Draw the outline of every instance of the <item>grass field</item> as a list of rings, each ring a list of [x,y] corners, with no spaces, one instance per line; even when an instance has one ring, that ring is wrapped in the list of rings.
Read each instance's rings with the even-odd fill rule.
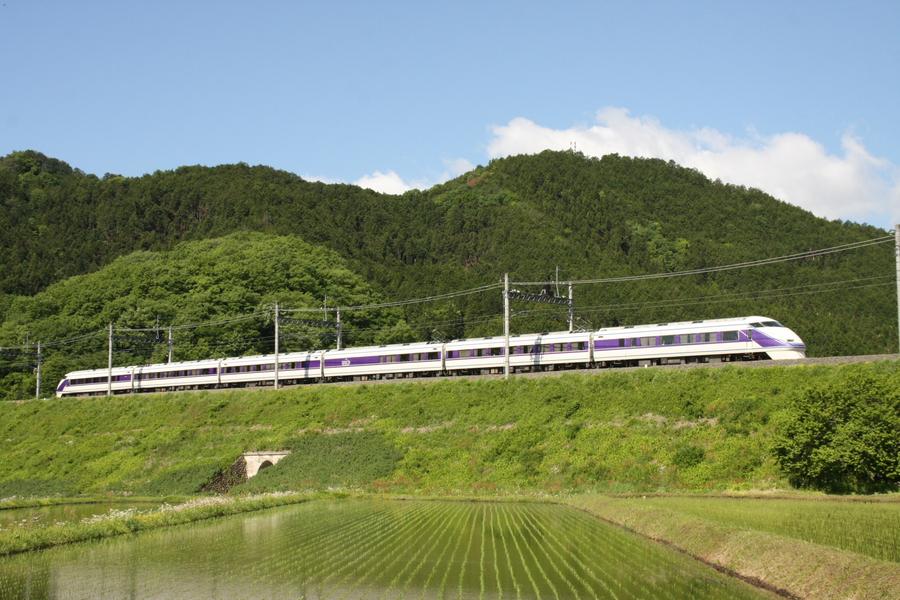
[[[643,506],[658,507],[694,516],[725,525],[769,532],[859,553],[882,560],[900,562],[900,496],[892,502],[851,502],[839,500],[814,499],[808,500],[788,499],[674,497],[650,497],[643,499],[633,499],[633,503]]]
[[[887,558],[896,554],[898,502],[863,502],[817,499],[698,498],[582,495],[569,498],[564,501],[602,519],[675,547],[699,559],[749,578],[756,578],[798,597],[823,599],[900,597],[900,567]]]

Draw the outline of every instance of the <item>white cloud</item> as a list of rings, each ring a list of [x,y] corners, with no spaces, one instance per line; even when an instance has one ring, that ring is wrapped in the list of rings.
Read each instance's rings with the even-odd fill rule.
[[[842,139],[842,151],[839,155],[831,154],[818,142],[801,133],[782,133],[770,136],[749,135],[745,138],[735,138],[711,128],[687,130],[669,129],[651,117],[633,117],[622,108],[606,108],[597,112],[595,124],[561,129],[545,127],[524,118],[515,118],[505,125],[493,127],[488,152],[492,158],[552,149],[563,150],[572,148],[594,157],[617,152],[622,155],[661,158],[697,169],[713,179],[760,189],[778,198],[802,207],[823,217],[859,220],[885,225],[891,218],[900,219],[900,168],[886,160],[873,156],[856,137],[846,133]]]
[[[392,170],[385,173],[378,171],[360,178],[353,183],[358,186],[379,192],[389,194],[401,194],[414,188],[413,186],[405,181],[395,172]]]
[[[443,160],[444,170],[437,177],[430,179],[405,180],[393,170],[385,172],[377,170],[371,174],[365,175],[352,183],[356,185],[386,194],[401,194],[412,189],[427,189],[437,184],[442,183],[474,168],[474,164],[463,158]]]
[[[445,170],[437,183],[441,183],[474,169],[475,165],[469,161],[463,158],[443,160],[444,164]]]

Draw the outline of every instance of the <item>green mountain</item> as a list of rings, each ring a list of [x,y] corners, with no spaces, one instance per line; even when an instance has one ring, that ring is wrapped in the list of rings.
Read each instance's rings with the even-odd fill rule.
[[[393,197],[352,186],[308,182],[292,174],[260,166],[185,167],[135,178],[89,175],[32,150],[0,157],[0,346],[87,333],[113,319],[120,326],[168,325],[245,314],[276,300],[295,307],[321,305],[326,296],[345,306],[356,299],[323,267],[336,264],[361,296],[391,300],[424,296],[497,282],[505,271],[515,281],[552,280],[558,267],[561,280],[676,271],[765,258],[883,236],[886,231],[870,226],[825,220],[755,190],[711,181],[698,172],[664,161],[607,156],[598,160],[567,151],[499,159],[442,185]],[[581,327],[756,314],[785,321],[807,341],[811,355],[891,352],[897,348],[892,247],[888,243],[855,251],[749,269],[642,282],[582,286],[575,289],[578,322]],[[367,317],[347,328],[348,344],[377,339],[417,339],[491,335],[501,332],[501,296],[494,291]],[[515,304],[513,332],[564,328],[564,308]],[[188,358],[207,351],[260,350],[268,343],[264,324],[233,333],[244,342],[217,349],[211,339],[184,340],[178,349]],[[286,252],[299,262],[308,253],[323,279],[318,285],[289,278],[291,264],[276,259]],[[247,246],[241,276],[215,264],[232,258],[214,250],[221,245]],[[0,369],[27,371],[28,356],[0,352]],[[156,348],[116,357],[116,362],[160,355]],[[318,335],[301,334],[309,345],[328,342]],[[82,367],[106,363],[85,354]],[[164,274],[145,277],[148,261]],[[245,277],[252,279],[251,293],[239,286]],[[236,232],[265,234],[242,239]],[[199,274],[197,264],[211,265]]]

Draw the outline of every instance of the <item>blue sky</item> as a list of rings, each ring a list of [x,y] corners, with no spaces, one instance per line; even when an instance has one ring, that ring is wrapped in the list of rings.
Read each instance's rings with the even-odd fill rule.
[[[0,0],[0,154],[31,147],[89,172],[134,175],[190,164],[262,163],[326,181],[357,182],[388,191],[431,185],[494,157],[574,144],[590,155],[609,152],[670,158],[723,180],[758,187],[823,216],[867,221],[888,228],[900,215],[900,2],[635,2],[631,3],[423,2],[55,2]]]

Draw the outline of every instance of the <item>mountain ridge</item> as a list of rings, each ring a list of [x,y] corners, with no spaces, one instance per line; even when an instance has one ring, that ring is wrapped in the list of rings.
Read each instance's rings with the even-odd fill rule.
[[[215,167],[188,166],[134,178],[111,175],[96,177],[34,151],[0,157],[0,303],[0,346],[20,345],[27,339],[54,339],[40,323],[45,317],[22,307],[42,305],[42,293],[73,275],[100,274],[117,259],[131,253],[173,251],[181,244],[220,239],[242,232],[262,233],[261,248],[286,235],[333,254],[380,298],[391,300],[426,296],[494,283],[507,271],[512,281],[553,281],[558,267],[561,280],[670,272],[731,264],[881,237],[887,232],[872,226],[826,220],[755,190],[714,182],[694,170],[659,160],[607,156],[597,160],[570,151],[500,158],[428,190],[389,196],[350,185],[309,182],[289,172],[240,163]],[[896,350],[893,252],[888,243],[852,251],[747,269],[621,284],[575,287],[577,326],[584,328],[753,314],[765,315],[788,324],[807,342],[811,355],[878,354]],[[496,291],[438,303],[409,305],[379,325],[408,340],[496,335],[502,327],[501,295]],[[542,331],[566,327],[564,309],[515,305],[512,331]],[[122,292],[134,302],[131,314],[143,314],[152,300],[149,290]],[[112,301],[98,304],[97,311],[131,327],[147,326],[112,310]],[[247,251],[261,278],[274,277],[271,264]],[[227,290],[230,280],[211,278],[207,285]],[[177,284],[170,282],[165,294],[177,293]]]

